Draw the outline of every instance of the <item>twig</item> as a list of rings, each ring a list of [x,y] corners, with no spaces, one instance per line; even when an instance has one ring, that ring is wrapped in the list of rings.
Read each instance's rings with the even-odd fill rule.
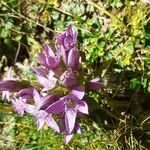
[[[19,42],[17,51],[15,56],[14,63],[15,64],[17,60],[17,58],[19,54],[21,43]]]

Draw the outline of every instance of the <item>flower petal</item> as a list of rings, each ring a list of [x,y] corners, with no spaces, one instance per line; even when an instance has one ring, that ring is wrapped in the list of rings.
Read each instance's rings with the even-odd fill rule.
[[[37,128],[38,131],[42,129],[45,123],[45,121],[42,117],[41,119],[37,119],[37,127],[38,129]]]
[[[74,109],[67,109],[65,112],[65,123],[67,131],[69,134],[72,132],[75,126],[75,124],[77,113]]]
[[[6,91],[17,92],[23,88],[23,86],[21,86],[21,84],[17,81],[11,80],[7,80],[5,81],[0,81],[0,91]]]
[[[78,51],[75,47],[73,48],[69,51],[67,65],[68,63],[68,65],[71,69],[76,71],[77,69],[78,71],[79,65],[79,52]]]
[[[55,130],[56,132],[60,133],[60,131],[59,127],[55,121],[51,116],[52,115],[48,115],[46,118],[46,122],[48,126]]]
[[[85,114],[89,114],[88,109],[88,105],[83,101],[79,102],[76,106],[76,110],[77,110],[82,113]]]
[[[46,109],[46,113],[47,112],[51,114],[54,114],[59,113],[64,111],[65,105],[64,104],[66,100],[65,98],[63,98],[59,99],[59,100],[55,102]]]
[[[85,92],[84,87],[80,86],[75,86],[77,87],[74,87],[71,93],[73,95],[77,98],[81,100],[84,96]]]
[[[44,49],[47,56],[50,56],[55,57],[55,55],[53,51],[49,45],[48,44],[44,44]]]
[[[29,104],[28,103],[25,109],[25,111],[31,115],[35,116],[39,110],[36,106]]]
[[[46,62],[49,67],[49,68],[54,69],[58,68],[59,66],[59,59],[54,57],[49,56],[49,57],[46,58]]]
[[[33,91],[33,95],[35,103],[37,106],[41,106],[41,96],[35,88]]]
[[[44,68],[40,67],[32,67],[31,70],[32,71],[36,74],[43,77],[46,77],[46,70]]]
[[[65,71],[60,77],[60,80],[63,85],[63,86],[68,87],[72,87],[76,85],[77,84],[75,76],[73,72],[69,70]]]
[[[24,89],[23,89],[18,92],[18,96],[24,99],[29,99],[33,97],[33,92],[34,88],[26,88]]]
[[[49,79],[46,78],[41,76],[37,76],[37,78],[39,82],[44,88],[44,90],[49,90],[55,87],[57,80],[56,78],[52,77]]]
[[[71,139],[72,139],[73,135],[74,134],[69,134],[65,136],[65,144],[68,144]]]

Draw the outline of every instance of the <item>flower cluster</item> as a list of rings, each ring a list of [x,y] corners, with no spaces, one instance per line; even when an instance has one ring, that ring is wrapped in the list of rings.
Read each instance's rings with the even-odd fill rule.
[[[84,80],[79,82],[80,78],[83,75],[79,72],[82,70],[82,65],[79,53],[79,51],[76,46],[77,40],[77,36],[76,32],[73,32],[71,24],[67,28],[66,32],[56,37],[56,49],[54,52],[48,44],[44,44],[44,52],[37,55],[40,66],[31,68],[31,69],[35,74],[37,78],[37,84],[34,85],[30,84],[25,84],[21,81],[18,81],[10,79],[2,81],[0,81],[0,90],[4,92],[14,92],[13,97],[11,100],[14,108],[17,113],[22,116],[27,113],[34,116],[37,122],[37,126],[38,130],[41,130],[45,123],[56,132],[65,134],[65,143],[67,144],[71,139],[74,133],[81,134],[81,128],[79,123],[79,119],[88,113],[88,107],[84,99],[85,91],[90,90],[96,91],[100,89],[101,85],[100,79],[98,77],[94,79],[88,81]]]

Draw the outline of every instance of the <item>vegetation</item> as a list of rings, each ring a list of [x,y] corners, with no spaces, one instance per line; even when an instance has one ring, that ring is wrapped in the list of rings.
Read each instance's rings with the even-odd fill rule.
[[[82,127],[84,131],[81,136],[75,135],[73,139],[68,145],[64,145],[63,137],[56,135],[46,125],[41,132],[36,130],[36,124],[34,119],[27,115],[21,118],[12,109],[10,102],[4,100],[0,100],[0,149],[13,149],[30,150],[37,149],[42,150],[44,149],[49,150],[72,149],[103,150],[107,149],[112,150],[122,150],[126,149],[141,150],[149,149],[150,141],[150,83],[150,6],[149,1],[143,0],[104,0],[100,1],[96,0],[78,0],[74,1],[64,0],[1,0],[0,3],[0,58],[0,76],[7,76],[8,67],[12,66],[13,70],[12,74],[14,78],[29,80],[33,80],[35,77],[29,69],[32,66],[37,65],[36,54],[43,50],[42,46],[45,41],[49,42],[54,47],[54,36],[65,31],[67,25],[72,23],[74,30],[78,31],[78,48],[81,54],[85,73],[94,77],[100,76],[104,84],[99,92],[89,92],[85,97],[89,107],[90,115],[82,120]]]

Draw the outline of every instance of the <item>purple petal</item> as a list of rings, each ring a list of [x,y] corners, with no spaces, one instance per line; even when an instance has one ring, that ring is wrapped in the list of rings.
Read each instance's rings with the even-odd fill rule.
[[[39,53],[37,58],[38,58],[39,63],[42,65],[46,66],[47,67],[46,61],[46,57],[43,53]]]
[[[62,84],[66,87],[72,87],[76,85],[77,84],[75,76],[73,72],[69,71],[65,71],[60,77],[60,80]]]
[[[54,69],[58,68],[59,66],[59,59],[54,57],[49,56],[49,57],[46,58],[46,62],[49,67],[49,68]]]
[[[78,70],[79,66],[79,53],[77,49],[76,48],[72,48],[69,53],[68,56],[68,63],[67,61],[68,66],[74,70]]]
[[[41,76],[37,76],[37,78],[39,82],[44,88],[44,90],[49,90],[55,87],[57,80],[56,78],[52,77],[49,79],[46,78]]]
[[[2,100],[6,99],[9,100],[10,98],[10,92],[8,91],[3,91],[2,94]]]
[[[63,43],[66,36],[66,33],[64,33],[56,37],[58,44],[63,45],[65,43]]]
[[[44,46],[44,50],[45,50],[47,56],[50,56],[55,57],[55,55],[53,51],[49,45],[45,44]]]
[[[17,113],[21,116],[23,116],[26,108],[26,103],[21,99],[17,100],[19,99],[15,98],[12,100],[13,107]]]
[[[41,96],[35,88],[33,91],[33,95],[35,103],[37,106],[41,106]]]
[[[23,88],[23,86],[20,86],[22,85],[18,82],[13,80],[8,80],[4,81],[1,81],[0,84],[0,91],[4,91],[17,92]]]
[[[46,110],[46,112],[51,113],[49,114],[54,114],[59,113],[64,111],[65,105],[64,104],[66,100],[66,98],[62,98],[60,99],[56,102],[49,106]]]
[[[28,103],[25,109],[25,111],[31,115],[35,116],[35,115],[39,110],[36,106],[29,104]]]
[[[45,121],[42,117],[42,119],[38,119],[37,122],[37,129],[38,131],[42,129],[45,123]]]
[[[67,32],[66,30],[67,37],[69,35],[73,37],[74,35],[73,34],[72,25],[71,24],[67,26]]]
[[[77,110],[82,113],[85,114],[89,114],[88,109],[88,105],[83,101],[79,102],[76,106],[76,110]]]
[[[65,144],[68,144],[71,139],[72,139],[73,135],[74,134],[69,134],[65,136]]]
[[[65,123],[67,131],[69,134],[72,132],[75,126],[75,124],[77,113],[74,109],[67,109],[65,112]]]
[[[62,45],[57,45],[58,56],[59,55],[63,57],[63,60],[66,65],[67,63],[67,55],[66,51]]]
[[[81,100],[84,96],[85,92],[84,87],[80,86],[76,86],[78,87],[74,87],[71,93],[73,95],[77,98]]]
[[[48,95],[42,98],[42,104],[41,109],[45,109],[44,110],[48,108],[50,105],[59,100],[62,95],[63,94],[61,94],[55,93],[57,94],[49,95]]]
[[[56,132],[60,133],[60,131],[59,127],[55,121],[51,116],[52,115],[48,115],[46,118],[46,122],[48,125],[50,127],[56,131]]]
[[[31,70],[36,74],[43,77],[46,77],[46,73],[47,73],[45,69],[41,67],[32,67]]]
[[[45,119],[47,116],[48,115],[45,111],[41,110],[39,111],[35,114],[35,116],[37,120],[37,126],[38,130],[41,130],[43,127],[45,123],[45,120],[47,119]]]
[[[77,124],[76,127],[76,132],[81,135],[82,134],[82,130],[79,124]]]
[[[23,89],[18,92],[18,96],[24,99],[29,99],[33,97],[33,88],[27,88]]]
[[[87,90],[96,91],[100,89],[102,85],[102,82],[99,77],[96,78],[91,80],[86,84],[86,88]]]

